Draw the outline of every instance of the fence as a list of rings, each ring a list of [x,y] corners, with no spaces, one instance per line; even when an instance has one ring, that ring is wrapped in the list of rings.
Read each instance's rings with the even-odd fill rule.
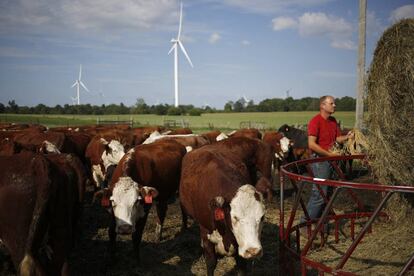
[[[362,240],[365,234],[371,232],[373,223],[379,217],[387,217],[386,213],[382,211],[392,194],[414,193],[414,187],[406,186],[390,186],[374,183],[355,183],[346,180],[352,172],[352,166],[350,160],[365,160],[363,155],[330,157],[311,159],[298,161],[282,166],[280,174],[280,221],[279,225],[280,249],[280,275],[296,275],[295,271],[294,258],[301,261],[301,274],[306,275],[309,268],[317,270],[319,275],[326,273],[337,275],[356,275],[343,269],[345,265]],[[321,238],[321,248],[325,245],[327,238],[324,228],[332,224],[334,228],[335,242],[339,242],[339,223],[345,220],[349,221],[351,245],[345,250],[337,250],[338,254],[344,253],[339,257],[339,261],[333,268],[309,257],[314,245],[314,241],[320,232]],[[320,218],[316,219],[310,219],[303,197],[305,185],[315,184],[321,194],[326,205]],[[330,162],[340,180],[331,180],[314,178],[309,164],[325,161]],[[355,205],[354,212],[346,212],[342,214],[336,214],[332,205],[337,201],[339,193],[346,193]],[[358,196],[362,191],[380,193],[382,197],[378,205],[373,207],[373,211],[366,208]],[[293,205],[290,211],[285,211],[285,190],[289,179],[295,193]],[[404,275],[414,266],[414,253],[401,269],[398,275]],[[296,213],[299,207],[303,209],[305,221],[294,224]],[[320,186],[332,186],[334,190],[330,197],[323,192]],[[355,233],[356,220],[363,220],[365,223],[359,233]],[[340,168],[339,163],[347,164],[348,175]],[[367,252],[367,260],[376,252]],[[305,244],[301,247],[301,234],[305,240]],[[381,250],[387,250],[386,243]],[[285,214],[288,218],[285,224]],[[305,171],[301,174],[296,172]]]
[[[255,128],[262,131],[266,129],[266,123],[264,122],[246,121],[242,121],[241,123],[240,121],[239,127],[240,129],[245,128]]]
[[[99,125],[128,125],[132,128],[134,124],[134,120],[131,118],[128,120],[118,120],[120,119],[114,120],[104,120],[98,117],[96,121],[96,124]]]

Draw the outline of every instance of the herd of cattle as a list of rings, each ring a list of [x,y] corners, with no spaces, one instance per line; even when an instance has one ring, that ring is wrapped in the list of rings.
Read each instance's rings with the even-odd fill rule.
[[[271,200],[273,176],[282,163],[307,156],[306,133],[285,125],[277,131],[270,131],[263,134],[256,129],[241,129],[227,134],[217,131],[194,135],[190,129],[167,130],[161,127],[95,126],[45,128],[38,125],[2,124],[0,134],[0,241],[7,250],[17,271],[22,275],[69,275],[67,258],[81,231],[79,222],[82,212],[85,191],[94,190],[94,199],[110,212],[109,238],[111,251],[115,250],[116,235],[132,234],[133,245],[139,259],[139,247],[150,208],[154,204],[156,208],[157,220],[156,235],[161,240],[163,224],[169,203],[178,196],[182,212],[182,232],[186,229],[188,216],[198,223],[200,230],[201,242],[206,262],[208,275],[213,275],[218,255],[235,256],[238,269],[244,272],[249,261],[262,255],[260,236],[265,211],[264,198]]]

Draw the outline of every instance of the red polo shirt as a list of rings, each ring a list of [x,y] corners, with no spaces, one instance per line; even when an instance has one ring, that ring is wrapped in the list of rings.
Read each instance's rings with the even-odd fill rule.
[[[326,150],[329,150],[333,145],[336,140],[336,137],[340,136],[340,130],[335,118],[331,116],[325,119],[319,114],[315,115],[310,121],[308,125],[308,136],[313,136],[317,137],[316,143]]]

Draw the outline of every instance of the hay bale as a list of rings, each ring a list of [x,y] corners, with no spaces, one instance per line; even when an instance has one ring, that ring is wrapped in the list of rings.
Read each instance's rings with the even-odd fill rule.
[[[369,132],[368,139],[370,147],[368,153],[372,162],[373,169],[380,183],[391,185],[407,185],[414,186],[414,149],[413,145],[414,129],[414,19],[404,19],[394,25],[384,32],[376,47],[367,82],[367,104],[368,110],[367,127]]]

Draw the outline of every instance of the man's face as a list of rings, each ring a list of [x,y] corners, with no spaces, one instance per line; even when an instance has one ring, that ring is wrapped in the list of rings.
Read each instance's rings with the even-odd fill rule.
[[[322,109],[328,113],[333,114],[335,111],[335,107],[336,107],[334,98],[329,97],[321,104]]]

